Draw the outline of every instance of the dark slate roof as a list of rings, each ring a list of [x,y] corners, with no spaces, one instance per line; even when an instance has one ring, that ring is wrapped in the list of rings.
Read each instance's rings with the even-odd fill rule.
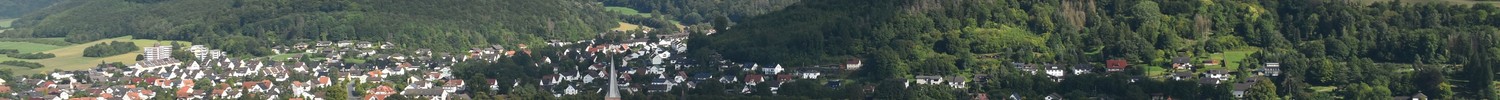
[[[1175,63],[1189,63],[1189,58],[1185,57],[1177,57],[1173,59],[1172,62]]]

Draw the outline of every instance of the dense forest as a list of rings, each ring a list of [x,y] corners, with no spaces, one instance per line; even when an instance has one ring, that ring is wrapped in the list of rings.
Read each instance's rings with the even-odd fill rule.
[[[664,15],[688,25],[694,24],[705,23],[718,17],[725,17],[737,20],[771,12],[779,10],[786,6],[796,3],[801,0],[602,0],[605,5],[610,6],[623,6],[639,10],[645,13],[650,13]]]
[[[50,7],[22,16],[15,23],[16,29],[3,34],[8,37],[66,37],[69,42],[83,42],[129,35],[149,39],[185,40],[221,48],[237,55],[268,55],[270,45],[322,40],[357,40],[393,42],[402,47],[423,47],[441,51],[456,51],[479,45],[521,43],[539,43],[545,39],[576,40],[590,38],[606,29],[615,27],[618,14],[604,11],[603,5],[594,1],[574,0],[442,0],[436,1],[370,0],[295,0],[291,1],[275,0],[62,0]]]
[[[1110,58],[1130,61],[1132,68],[1166,66],[1172,57],[1200,57],[1232,50],[1250,49],[1259,51],[1234,69],[1247,72],[1263,63],[1283,63],[1288,76],[1271,78],[1273,86],[1255,88],[1275,93],[1255,93],[1262,97],[1296,99],[1376,99],[1420,93],[1442,99],[1494,99],[1493,71],[1500,49],[1495,46],[1500,24],[1500,9],[1488,4],[1463,5],[1393,2],[1359,3],[1341,0],[1003,0],[806,0],[781,10],[739,21],[731,29],[690,44],[707,47],[690,47],[690,52],[715,52],[735,61],[782,63],[797,66],[829,64],[852,58],[866,59],[868,68],[861,69],[860,76],[869,81],[909,78],[916,75],[963,75],[979,73],[1009,73],[1014,70],[1006,63],[1091,63],[1099,65]],[[980,86],[996,86],[967,90],[992,93],[991,98],[1013,93],[1031,97],[1056,93],[1072,96],[1146,99],[1149,93],[1165,93],[1169,96],[1190,99],[1225,99],[1221,93],[1195,92],[1210,90],[1223,91],[1226,86],[1159,88],[1190,86],[1173,81],[1151,83],[1113,84],[1106,81],[1142,75],[1141,71],[1083,80],[1070,80],[1099,82],[1048,82],[1021,75]],[[897,92],[879,96],[931,99],[935,97],[958,98],[963,96]],[[1314,86],[1341,88],[1333,92],[1317,92],[1307,89]],[[1018,81],[1014,79],[1024,79],[1038,82]]]
[[[60,0],[0,0],[0,18],[13,18],[18,17],[30,12],[50,6]]]

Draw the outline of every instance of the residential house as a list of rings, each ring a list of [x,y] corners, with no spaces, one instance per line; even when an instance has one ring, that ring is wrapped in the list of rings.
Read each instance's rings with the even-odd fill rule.
[[[1021,71],[1026,72],[1031,74],[1035,74],[1037,71],[1036,65],[1032,64],[1018,63],[1013,63],[1015,62],[1011,63],[1012,66]]]
[[[1200,84],[1220,84],[1224,81],[1222,79],[1218,78],[1213,78],[1209,77],[1207,78],[1200,78],[1199,80]]]
[[[1059,65],[1049,64],[1045,64],[1045,73],[1055,79],[1059,79],[1067,74],[1069,74],[1065,72],[1067,70],[1063,68],[1063,67]]]
[[[1204,77],[1210,78],[1221,79],[1221,81],[1227,81],[1227,80],[1229,77],[1228,71],[1227,70],[1219,69],[1213,69],[1215,70],[1210,70],[1205,73],[1204,72]]]
[[[1128,68],[1128,63],[1126,60],[1120,59],[1116,59],[1112,60],[1107,60],[1106,63],[1106,67],[1108,72],[1120,72]]]
[[[463,80],[457,79],[451,79],[446,81],[443,87],[445,93],[454,93],[458,91],[463,90],[465,87],[465,83]]]
[[[845,70],[857,70],[863,66],[863,64],[862,59],[848,59],[850,60],[846,60],[843,66]]]
[[[1281,69],[1280,63],[1265,63],[1265,67],[1262,68],[1264,75],[1271,76],[1279,76],[1279,75],[1281,72],[1280,67]]]
[[[1186,69],[1190,70],[1193,66],[1190,60],[1190,58],[1186,57],[1177,57],[1172,60],[1172,67],[1176,69]]]
[[[796,74],[801,77],[799,78],[808,79],[818,79],[819,77],[822,73],[821,73],[816,70],[802,70],[804,71],[800,71]]]
[[[647,88],[648,92],[656,92],[654,93],[666,92],[670,90],[672,86],[672,85],[669,81],[668,83],[668,79],[662,78],[656,78],[658,79],[653,79],[650,84]]]
[[[373,48],[376,46],[372,43],[367,41],[363,41],[356,43],[356,47],[361,48]]]
[[[333,45],[333,42],[327,41],[319,41],[313,46],[320,47],[328,47]]]
[[[947,76],[949,77],[945,78],[947,82],[946,84],[954,88],[966,88],[966,78],[964,78],[956,76]]]
[[[1193,75],[1191,72],[1177,72],[1172,74],[1173,76],[1173,80],[1181,81],[1184,80],[1191,79]]]
[[[784,69],[781,65],[777,64],[776,66],[766,66],[761,68],[762,71],[766,74],[778,74],[784,70]]]
[[[397,93],[394,89],[389,86],[383,85],[380,86],[366,91],[365,90],[366,95],[365,95],[360,99],[363,100],[383,100],[391,95]]]
[[[1079,75],[1092,73],[1093,70],[1097,68],[1088,64],[1075,64],[1072,68],[1073,73],[1071,74],[1075,75]]]
[[[401,91],[401,95],[409,97],[418,98],[429,98],[435,100],[440,100],[445,99],[447,98],[442,89],[432,88],[428,88],[424,89],[406,89],[403,91]]]
[[[499,84],[497,79],[487,79],[487,85],[491,91],[498,91],[499,89]]]
[[[1233,88],[1232,93],[1235,98],[1244,98],[1250,88],[1251,88],[1256,84],[1253,82],[1243,82],[1239,83],[1235,83]]]
[[[760,74],[749,74],[744,78],[744,82],[748,85],[752,85],[752,86],[764,81],[764,76]]]
[[[921,84],[939,84],[943,83],[943,79],[941,76],[937,76],[919,75],[921,76],[916,76],[914,80],[915,80],[916,83]]]

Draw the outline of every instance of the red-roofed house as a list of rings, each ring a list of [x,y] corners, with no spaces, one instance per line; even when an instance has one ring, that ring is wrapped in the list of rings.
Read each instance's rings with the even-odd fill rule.
[[[1128,68],[1128,62],[1125,60],[1119,59],[1115,59],[1113,60],[1107,60],[1106,62],[1107,66],[1106,67],[1108,72],[1118,72]]]
[[[197,92],[191,89],[195,86],[194,81],[190,80],[183,80],[180,82],[182,82],[178,88],[178,89],[175,94],[176,94],[178,98],[192,98],[193,96],[192,94]]]
[[[754,85],[756,84],[764,81],[764,76],[763,76],[759,74],[750,74],[748,75],[747,75],[745,79],[744,79],[747,85]]]
[[[370,90],[364,91],[369,95],[367,95],[360,100],[384,100],[389,96],[396,93],[394,89],[389,86],[382,85],[373,89],[368,89]]]

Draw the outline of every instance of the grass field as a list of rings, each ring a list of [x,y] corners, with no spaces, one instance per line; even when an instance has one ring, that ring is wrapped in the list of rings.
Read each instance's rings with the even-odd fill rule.
[[[637,10],[631,8],[621,7],[608,6],[606,9],[608,11],[614,11],[622,14],[629,15],[635,15],[645,17],[651,17],[651,14],[647,13],[642,13]]]
[[[61,70],[79,70],[91,68],[99,63],[106,62],[120,62],[128,64],[134,64],[136,56],[142,53],[142,51],[137,51],[129,53],[106,57],[83,57],[82,54],[85,48],[101,43],[113,41],[129,41],[133,42],[138,46],[151,46],[156,43],[169,44],[172,42],[179,42],[185,45],[191,45],[191,43],[182,41],[164,41],[140,39],[134,39],[130,36],[108,39],[107,39],[73,45],[54,47],[55,49],[40,51],[42,52],[55,54],[57,57],[53,58],[34,60],[26,60],[28,61],[40,63],[47,67],[32,69],[16,68],[12,66],[4,66],[8,69],[14,69],[16,75],[36,74],[60,69]]]
[[[75,43],[66,42],[64,38],[0,38],[0,42],[22,42],[33,43],[50,45],[59,46],[64,46],[77,44]]]
[[[13,19],[0,19],[0,29],[5,29],[11,27],[11,23],[12,23],[17,19],[11,18]]]
[[[55,49],[60,47],[61,46],[43,44],[24,42],[0,42],[0,49],[15,49],[22,53],[35,52],[36,52]]]
[[[36,43],[20,42],[0,42],[0,49],[15,49],[22,53],[37,52],[59,48],[60,46],[41,44]],[[0,56],[0,61],[4,61],[19,60],[19,59],[12,58],[3,56]],[[3,66],[6,67],[14,67],[12,66]]]
[[[1147,76],[1163,76],[1167,75],[1169,70],[1166,69],[1159,66],[1141,66],[1143,67],[1147,68],[1146,69]]]
[[[300,54],[306,54],[304,53],[290,53],[286,54],[283,54],[268,56],[269,59],[275,61],[285,61],[291,57]]]
[[[643,27],[639,25],[622,22],[618,22],[619,26],[615,28],[611,29],[613,30],[620,31],[630,30],[634,30],[643,28]]]

